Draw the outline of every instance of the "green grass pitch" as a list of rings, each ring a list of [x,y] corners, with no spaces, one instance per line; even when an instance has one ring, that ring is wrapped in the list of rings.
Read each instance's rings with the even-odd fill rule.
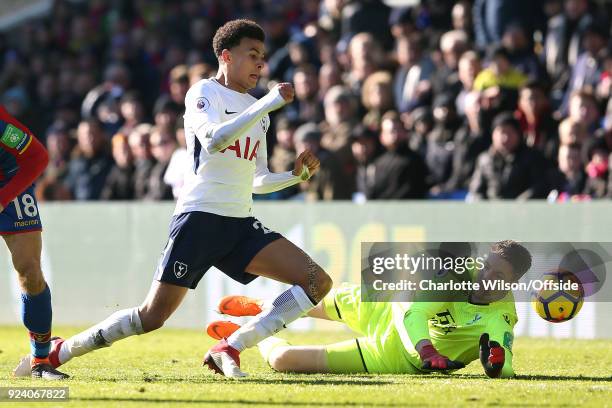
[[[148,335],[133,337],[117,343],[111,347],[71,361],[63,369],[73,377],[61,384],[69,387],[70,400],[65,402],[0,402],[0,408],[7,406],[26,407],[160,407],[164,406],[307,407],[356,407],[363,406],[400,407],[447,406],[451,407],[472,406],[546,407],[555,406],[574,407],[579,406],[612,407],[612,340],[561,340],[517,338],[514,348],[514,366],[518,376],[511,380],[493,380],[485,377],[477,361],[454,375],[301,375],[276,373],[269,369],[255,349],[244,352],[242,367],[251,375],[243,380],[230,380],[214,375],[200,366],[202,357],[213,342],[202,331],[163,329]],[[18,326],[0,326],[0,386],[52,386],[58,383],[11,378],[10,372],[20,357],[29,351],[26,331]],[[295,344],[329,343],[349,338],[349,333],[318,332],[314,333],[288,333],[284,336]],[[53,333],[67,337],[77,332],[75,328],[59,327]]]

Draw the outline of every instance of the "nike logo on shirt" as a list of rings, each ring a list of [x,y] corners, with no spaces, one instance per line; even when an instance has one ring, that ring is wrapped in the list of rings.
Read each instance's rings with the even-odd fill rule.
[[[229,114],[227,115],[232,114],[238,113],[236,112],[231,112],[226,109],[225,110],[225,114]]]

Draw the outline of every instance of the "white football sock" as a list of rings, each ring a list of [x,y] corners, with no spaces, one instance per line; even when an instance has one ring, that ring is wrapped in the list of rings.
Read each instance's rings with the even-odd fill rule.
[[[144,333],[139,315],[138,308],[134,308],[121,310],[113,314],[103,321],[92,327],[66,340],[62,345],[59,354],[59,359],[62,364],[67,362],[74,357],[80,356],[97,349],[109,346],[116,341],[134,335],[139,335]]]
[[[264,339],[280,331],[288,324],[297,319],[310,310],[315,306],[301,287],[296,285],[279,295],[272,303],[272,307],[264,311],[252,319],[231,335],[227,340],[229,345],[240,352],[255,345]]]

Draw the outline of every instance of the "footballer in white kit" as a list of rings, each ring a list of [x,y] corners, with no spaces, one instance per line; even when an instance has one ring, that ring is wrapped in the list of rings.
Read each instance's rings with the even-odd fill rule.
[[[310,151],[299,154],[293,172],[271,173],[267,165],[266,133],[271,124],[267,114],[293,101],[293,87],[287,83],[278,84],[259,101],[246,92],[255,87],[264,67],[264,32],[258,24],[249,20],[241,19],[227,22],[214,34],[213,47],[219,62],[219,69],[215,78],[201,80],[191,87],[185,98],[186,110],[184,120],[188,156],[186,176],[171,223],[169,237],[155,273],[155,279],[145,301],[140,306],[118,311],[96,325],[68,339],[54,339],[49,358],[56,368],[72,359],[130,336],[142,334],[160,328],[181,303],[189,288],[195,288],[202,277],[212,265],[237,281],[246,284],[260,275],[293,285],[282,293],[261,313],[209,350],[204,359],[204,364],[216,372],[229,377],[241,377],[247,375],[240,370],[239,353],[275,333],[313,308],[331,290],[332,280],[309,256],[281,235],[270,230],[252,216],[252,194],[274,192],[306,180],[318,170],[319,162]],[[19,376],[30,359],[26,356],[14,372]]]

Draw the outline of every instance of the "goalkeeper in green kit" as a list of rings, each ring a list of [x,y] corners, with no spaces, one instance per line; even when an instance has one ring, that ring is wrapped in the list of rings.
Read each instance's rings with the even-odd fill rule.
[[[368,373],[421,374],[434,371],[454,371],[479,358],[487,376],[494,378],[513,377],[512,356],[513,329],[518,319],[512,293],[480,290],[470,292],[464,302],[363,302],[359,285],[344,284],[327,295],[307,316],[342,322],[362,337],[330,345],[292,346],[285,340],[273,337],[266,339],[258,345],[262,356],[274,370],[285,372],[320,373]],[[531,255],[523,246],[513,241],[501,241],[493,244],[478,278],[479,281],[490,280],[518,281],[531,267]],[[252,316],[266,311],[265,302],[242,296],[227,296],[219,303],[219,312],[234,316]],[[240,326],[228,321],[218,321],[209,324],[207,331],[213,338],[226,337]]]

